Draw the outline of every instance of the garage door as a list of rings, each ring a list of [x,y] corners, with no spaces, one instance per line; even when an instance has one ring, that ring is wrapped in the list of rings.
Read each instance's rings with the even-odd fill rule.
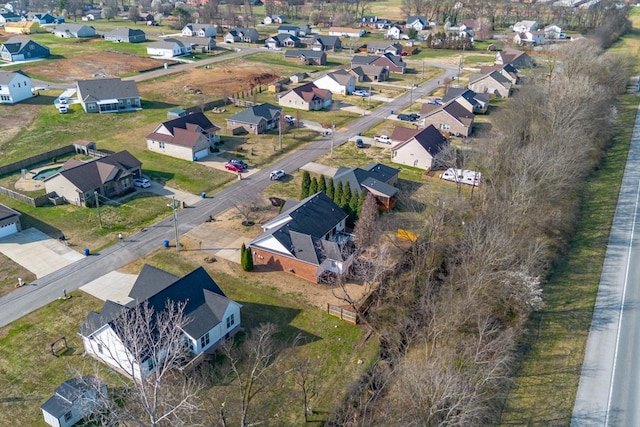
[[[0,238],[2,238],[18,232],[16,223],[11,223],[13,224],[8,224],[0,227]]]
[[[207,156],[209,152],[209,150],[207,149],[206,149],[196,152],[195,156],[194,156],[196,160],[199,160]]]

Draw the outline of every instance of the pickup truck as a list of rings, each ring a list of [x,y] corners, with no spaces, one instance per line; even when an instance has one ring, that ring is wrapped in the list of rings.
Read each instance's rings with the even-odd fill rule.
[[[385,135],[378,135],[380,136],[375,136],[374,140],[377,142],[383,143],[386,144],[391,144],[391,139],[389,136]]]

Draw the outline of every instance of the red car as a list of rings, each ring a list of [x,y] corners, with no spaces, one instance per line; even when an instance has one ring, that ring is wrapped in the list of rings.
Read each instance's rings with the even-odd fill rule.
[[[406,51],[402,51],[401,54],[402,57],[407,56],[410,54]]]
[[[242,172],[243,170],[243,168],[239,165],[232,163],[226,163],[225,165],[225,169],[235,172]]]

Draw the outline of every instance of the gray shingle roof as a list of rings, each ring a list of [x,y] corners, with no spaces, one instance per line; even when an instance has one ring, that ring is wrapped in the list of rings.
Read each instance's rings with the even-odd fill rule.
[[[159,48],[172,49],[176,43],[180,48],[184,47],[184,43],[176,38],[166,38],[148,45],[148,47]]]
[[[85,102],[97,101],[109,99],[136,98],[140,96],[135,82],[130,80],[123,81],[119,78],[108,78],[110,79],[80,80],[77,81],[77,88],[79,97]]]
[[[368,182],[368,187],[374,188],[381,193],[391,197],[398,192],[398,189],[387,183],[399,174],[399,170],[388,166],[383,165],[378,163],[369,165],[365,168],[353,168],[339,167],[333,178],[334,183],[343,182],[343,185],[349,184],[352,191],[360,192],[365,182]]]
[[[21,214],[5,205],[1,204],[0,205],[0,221],[2,221],[11,218],[15,216],[20,216]]]
[[[326,53],[322,51],[306,50],[289,50],[285,51],[285,58],[296,58],[301,57],[317,59],[321,59]]]
[[[75,378],[67,380],[57,387],[54,395],[43,404],[40,408],[57,418],[61,417],[65,414],[70,411],[75,401],[83,397],[84,393],[95,390],[102,387],[103,383],[98,379],[90,374],[82,378]],[[85,404],[78,405],[78,409],[87,409]]]
[[[0,69],[0,85],[4,84],[5,85],[11,83],[11,82],[16,76],[16,74],[20,74],[26,77],[28,77],[28,75],[20,70],[14,72],[10,71],[1,71]]]
[[[146,36],[146,34],[142,30],[123,27],[120,27],[106,33],[105,32],[105,36],[115,36],[134,37],[142,35]]]
[[[227,119],[227,121],[232,121],[250,124],[258,124],[262,120],[270,121],[277,117],[282,112],[282,108],[276,106],[269,103],[265,103],[250,107],[235,114]]]

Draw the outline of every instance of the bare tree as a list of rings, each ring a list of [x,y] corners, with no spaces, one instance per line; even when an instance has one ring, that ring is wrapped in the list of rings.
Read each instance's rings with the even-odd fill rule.
[[[236,211],[243,217],[245,223],[251,223],[253,216],[257,209],[260,203],[257,197],[244,197],[246,198],[239,199],[233,206]]]

